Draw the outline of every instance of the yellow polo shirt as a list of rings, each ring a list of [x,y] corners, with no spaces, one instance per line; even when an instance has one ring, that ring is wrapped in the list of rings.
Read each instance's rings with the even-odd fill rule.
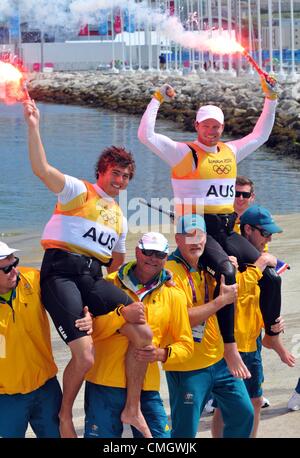
[[[41,302],[40,295],[39,271],[21,266],[19,280],[11,306],[7,303],[0,303],[0,394],[25,394],[37,389],[46,383],[46,381],[55,376],[58,371],[53,358],[51,345],[49,324],[46,312]]]
[[[137,292],[130,289],[127,281],[125,286],[125,276],[121,277],[126,268],[125,264],[119,272],[115,272],[109,275],[106,279],[120,287],[136,301],[142,300],[146,309],[147,322],[153,333],[153,344],[158,347],[168,347],[168,361],[184,364],[186,360],[192,357],[193,351],[193,342],[187,310],[186,296],[180,289],[174,286],[168,286],[164,283],[160,284],[141,297]],[[126,384],[125,367],[125,356],[128,346],[128,339],[117,332],[125,322],[124,318],[116,310],[103,316],[99,316],[94,321],[94,327],[93,338],[95,350],[95,361],[94,365],[87,375],[85,379],[93,383],[107,386],[125,388]],[[143,390],[153,390],[158,391],[160,387],[160,378],[158,362],[149,363],[144,382]]]
[[[208,275],[204,275],[203,272],[195,271],[186,263],[182,259],[181,255],[178,249],[169,257],[166,267],[174,274],[174,280],[179,287],[185,294],[187,301],[187,307],[193,307],[198,306],[210,301],[215,285],[214,280]],[[191,359],[183,363],[179,364],[168,360],[164,365],[164,370],[181,371],[188,371],[200,369],[208,367],[218,362],[223,358],[224,348],[217,321],[216,315],[211,315],[204,324],[204,333],[201,342],[194,340],[194,353]],[[193,298],[193,288],[197,297]],[[207,289],[205,286],[206,281]],[[206,288],[207,294],[205,292]]]

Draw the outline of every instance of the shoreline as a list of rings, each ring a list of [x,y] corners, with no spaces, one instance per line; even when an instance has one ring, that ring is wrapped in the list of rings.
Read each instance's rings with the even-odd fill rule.
[[[43,255],[43,249],[40,243],[43,227],[39,231],[28,228],[22,231],[17,230],[13,230],[2,232],[0,237],[3,241],[16,248],[20,249],[21,264],[25,264],[29,266],[37,267],[41,262]],[[275,237],[271,244],[271,252],[280,258],[288,262],[286,253],[294,256],[298,252],[291,250],[292,246],[295,247],[300,246],[300,236],[296,232],[300,225],[300,213],[292,213],[284,215],[274,215],[275,219],[285,232]],[[171,248],[175,246],[173,224],[163,225],[147,227],[143,226],[130,230],[130,225],[126,241],[127,253],[126,262],[134,255],[135,244],[143,233],[154,230],[163,233],[168,238]],[[294,241],[295,236],[299,241]]]
[[[28,88],[31,97],[40,102],[48,102],[60,104],[70,104],[96,108],[105,108],[130,114],[141,115],[144,111],[155,89],[167,83],[173,86],[176,92],[176,99],[170,103],[164,103],[160,109],[158,117],[175,121],[180,129],[187,131],[193,130],[193,124],[198,106],[204,104],[214,104],[221,107],[225,116],[225,135],[236,136],[242,136],[249,133],[249,128],[254,127],[263,105],[263,93],[257,76],[244,75],[237,77],[221,74],[192,74],[184,76],[169,74],[158,74],[146,72],[130,74],[130,72],[117,74],[102,73],[100,71],[78,72],[30,73]],[[281,83],[275,122],[271,135],[266,145],[279,153],[287,152],[300,158],[300,119],[298,115],[300,111],[300,83]]]

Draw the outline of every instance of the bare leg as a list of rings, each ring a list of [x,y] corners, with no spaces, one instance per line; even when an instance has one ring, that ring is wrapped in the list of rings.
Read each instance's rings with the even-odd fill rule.
[[[251,401],[253,405],[254,409],[254,420],[253,427],[251,435],[251,438],[257,438],[258,429],[260,420],[260,415],[263,398],[261,397],[257,398],[252,398]]]
[[[151,329],[146,325],[134,325],[127,323],[119,331],[129,339],[129,346],[126,354],[125,365],[127,384],[127,397],[125,406],[121,414],[121,421],[126,424],[130,424],[140,431],[143,436],[151,439],[152,435],[144,417],[141,411],[140,399],[142,387],[147,369],[148,363],[137,361],[135,358],[135,348],[141,348],[151,344],[153,335]]]
[[[243,361],[238,351],[237,346],[235,342],[231,343],[224,343],[224,358],[227,364],[229,370],[234,377],[245,379],[251,377],[250,373]]]
[[[223,438],[223,433],[224,425],[221,411],[219,408],[215,408],[214,414],[213,415],[211,429],[212,437],[215,438]]]
[[[61,407],[59,414],[60,424],[60,433],[62,438],[76,438],[77,436],[73,423],[72,412],[74,402],[83,382],[85,375],[92,366],[94,362],[93,346],[91,336],[85,336],[69,343],[69,347],[71,351],[72,355],[71,359],[65,369],[63,376],[63,395]]]
[[[262,342],[263,346],[269,349],[273,349],[279,356],[284,363],[291,367],[295,367],[295,357],[284,347],[280,334],[279,334],[272,336],[265,334],[262,340]]]

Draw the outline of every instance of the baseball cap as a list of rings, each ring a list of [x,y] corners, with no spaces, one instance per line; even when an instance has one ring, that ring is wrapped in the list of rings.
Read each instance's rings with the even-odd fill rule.
[[[0,260],[2,260],[14,253],[15,252],[20,250],[14,248],[10,248],[6,243],[0,241]]]
[[[267,231],[271,233],[279,233],[284,232],[275,222],[270,212],[264,207],[255,204],[247,209],[240,218],[241,225],[250,224],[248,225],[259,226]]]
[[[219,122],[219,123],[223,125],[224,123],[224,115],[222,111],[219,107],[212,105],[205,105],[200,107],[197,113],[196,117],[196,121],[200,123],[201,122],[208,119],[213,119]]]
[[[197,229],[201,230],[202,232],[206,232],[206,226],[204,218],[201,215],[197,214],[188,214],[181,216],[178,218],[176,230],[177,233],[186,233],[191,232]]]
[[[141,238],[138,243],[138,247],[141,249],[150,250],[161,251],[159,252],[169,253],[169,247],[168,240],[161,234],[157,232],[149,232],[144,234]]]

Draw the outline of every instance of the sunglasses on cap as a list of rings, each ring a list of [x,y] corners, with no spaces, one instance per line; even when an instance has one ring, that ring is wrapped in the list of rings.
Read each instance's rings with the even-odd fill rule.
[[[235,191],[235,197],[237,197],[237,198],[242,196],[244,199],[248,199],[250,198],[252,194],[251,192],[239,191]]]
[[[154,256],[159,259],[164,259],[167,255],[167,253],[155,250],[147,249],[142,249],[142,254],[147,257]]]
[[[254,225],[249,225],[253,228],[259,231],[262,237],[268,238],[269,237],[273,234],[272,233],[262,228],[258,227]]]
[[[14,268],[19,264],[19,258],[17,257],[15,257],[15,261],[11,264],[7,266],[3,267],[0,267],[0,271],[2,271],[6,274],[9,274],[12,270]]]

